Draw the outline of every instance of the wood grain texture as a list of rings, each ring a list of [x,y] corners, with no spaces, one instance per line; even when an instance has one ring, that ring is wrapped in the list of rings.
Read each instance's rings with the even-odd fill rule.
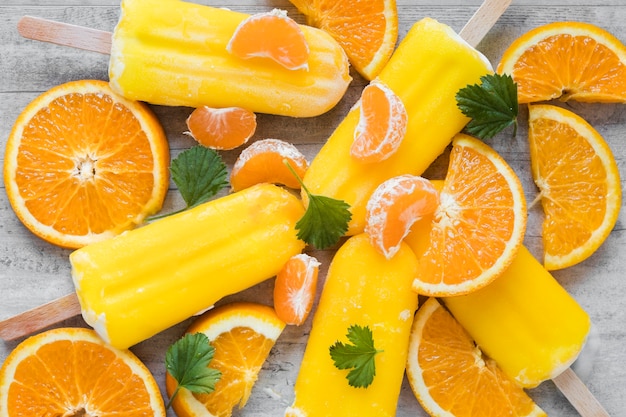
[[[17,22],[26,14],[107,31],[112,31],[119,15],[119,0],[4,0],[0,6],[0,74],[0,161],[3,162],[4,148],[12,126],[22,109],[42,91],[67,81],[86,78],[107,79],[108,56],[24,39],[17,32]],[[589,313],[594,323],[594,332],[583,355],[574,369],[611,416],[626,416],[626,308],[625,211],[622,207],[619,219],[611,235],[598,252],[581,264],[553,274]],[[0,321],[73,291],[68,258],[70,251],[52,246],[35,237],[22,226],[10,207],[1,181],[0,192]],[[477,47],[496,65],[507,46],[519,35],[539,25],[553,21],[582,20],[602,26],[626,43],[626,3],[622,0],[585,1],[581,0],[515,0]],[[261,417],[280,416],[293,399],[293,386],[310,326],[310,318],[303,326],[286,328],[263,368],[260,378],[245,409],[235,415]],[[304,119],[258,115],[258,127],[253,140],[271,137],[292,141],[310,160],[357,99],[366,81],[353,72],[354,79],[347,94],[335,108],[320,117]],[[404,36],[414,21],[426,16],[434,17],[459,31],[480,6],[481,0],[398,0],[400,36]],[[615,154],[622,178],[626,178],[626,105],[609,105],[566,103],[567,107],[584,117],[603,135]],[[528,202],[532,201],[538,192],[531,179],[527,138],[527,113],[522,106],[517,136],[513,138],[510,129],[488,141],[511,165],[522,181]],[[131,348],[151,369],[164,392],[164,357],[167,346],[177,339],[190,323],[190,319]],[[185,120],[192,109],[152,106],[168,136],[173,157],[194,143],[185,133]],[[549,380],[528,392],[551,417],[574,417],[580,415]],[[251,13],[282,7],[300,23],[305,20],[287,0],[195,0],[200,3],[226,7]],[[529,223],[525,244],[539,258],[541,251],[541,208],[537,205],[529,211]],[[245,300],[271,304],[273,281],[269,281],[221,301]],[[397,417],[426,417],[405,381],[399,401]],[[448,157],[444,153],[424,175],[431,178],[442,178],[445,172]],[[172,183],[163,211],[169,211],[181,207],[184,203]],[[333,251],[315,251],[314,255],[322,261],[321,279],[322,283]],[[22,339],[8,342],[0,341],[0,363]],[[62,322],[55,326],[86,326],[79,316]],[[225,161],[231,168],[239,151],[222,152]]]

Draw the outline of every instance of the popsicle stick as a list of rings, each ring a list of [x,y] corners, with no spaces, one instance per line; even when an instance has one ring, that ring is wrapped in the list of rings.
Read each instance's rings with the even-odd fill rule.
[[[19,34],[25,38],[62,45],[105,54],[110,54],[112,39],[112,34],[109,32],[68,24],[30,16],[25,16],[20,19],[17,26]]]
[[[507,8],[511,4],[512,0],[485,0],[466,24],[459,33],[461,37],[473,47],[476,47],[479,43],[494,25]]]
[[[0,337],[4,340],[14,340],[30,334],[80,314],[81,310],[79,302],[75,292],[67,295],[35,308],[31,309],[5,320],[0,322]]]
[[[579,413],[583,417],[609,417],[608,413],[593,395],[572,369],[569,368],[552,380],[558,388]]]

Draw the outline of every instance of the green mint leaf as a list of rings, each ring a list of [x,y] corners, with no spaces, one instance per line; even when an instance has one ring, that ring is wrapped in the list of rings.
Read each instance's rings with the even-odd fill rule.
[[[300,183],[308,198],[308,205],[305,213],[301,219],[296,223],[297,237],[306,243],[313,246],[317,249],[325,249],[336,244],[343,235],[347,232],[349,222],[352,216],[349,204],[343,201],[324,196],[312,194],[304,184],[302,180],[291,166],[287,160],[285,163],[295,177]]]
[[[215,349],[209,342],[208,337],[202,333],[190,333],[181,338],[169,347],[166,353],[166,371],[177,381],[178,385],[169,402],[167,408],[170,406],[172,401],[181,387],[195,393],[210,393],[214,391],[215,385],[221,376],[221,372],[215,369],[210,368],[209,365],[213,358]]]
[[[342,342],[338,341],[329,348],[330,355],[335,365],[338,369],[351,369],[347,376],[349,386],[367,388],[373,381],[376,374],[375,367],[375,355],[383,351],[375,349],[373,335],[368,326],[351,325],[348,329],[347,337],[351,344],[346,344]]]
[[[198,205],[207,201],[228,185],[227,174],[228,176],[227,168],[220,155],[215,150],[199,145],[197,145],[182,152],[172,161],[170,169],[172,174],[172,179],[177,186],[188,208]]]
[[[295,224],[298,231],[297,237],[307,243],[318,249],[324,249],[336,244],[339,240],[348,230],[348,224],[351,218],[350,206],[343,201],[319,195],[313,195],[307,192],[308,198],[308,205],[304,216]]]
[[[512,124],[517,127],[518,104],[517,91],[517,85],[508,74],[490,74],[480,78],[481,84],[470,85],[460,90],[456,95],[457,105],[464,115],[471,119],[465,129],[469,133],[483,139],[489,139]]]

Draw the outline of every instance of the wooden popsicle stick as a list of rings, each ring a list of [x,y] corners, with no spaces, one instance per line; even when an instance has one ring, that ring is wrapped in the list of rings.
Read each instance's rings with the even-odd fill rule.
[[[14,340],[38,331],[80,314],[81,310],[78,298],[75,293],[72,293],[35,308],[31,309],[5,320],[0,322],[0,337],[4,340]]]
[[[475,48],[494,25],[507,8],[511,4],[512,0],[485,0],[458,34],[469,44]]]
[[[608,413],[593,395],[572,369],[569,368],[559,375],[552,379],[557,387],[574,407],[582,417],[609,417]]]
[[[49,20],[30,16],[23,16],[17,24],[18,32],[24,38],[47,42],[65,46],[106,54],[110,54],[112,39],[112,33],[104,31]]]

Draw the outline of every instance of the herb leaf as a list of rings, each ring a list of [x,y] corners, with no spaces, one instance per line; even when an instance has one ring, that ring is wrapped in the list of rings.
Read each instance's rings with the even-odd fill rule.
[[[383,351],[375,349],[372,331],[366,326],[353,325],[348,328],[347,338],[353,344],[348,344],[338,341],[329,348],[330,355],[338,369],[351,369],[347,376],[349,386],[366,388],[372,383],[376,373],[374,356]]]
[[[295,226],[298,231],[297,237],[306,243],[313,246],[317,249],[325,249],[336,244],[342,236],[344,236],[348,229],[348,224],[351,219],[350,205],[343,201],[320,195],[314,195],[309,191],[288,161],[284,160],[287,166],[300,183],[308,198],[308,205],[305,213],[301,219],[299,219]]]
[[[221,371],[208,367],[213,358],[215,349],[209,342],[208,337],[202,333],[190,333],[181,338],[169,347],[166,354],[166,371],[177,381],[178,385],[173,393],[167,406],[168,409],[177,393],[181,387],[195,393],[210,393],[214,391],[215,385],[221,376]]]
[[[174,183],[176,184],[188,208],[198,205],[207,201],[224,188],[228,186],[227,174],[227,168],[220,155],[215,151],[211,149],[200,145],[197,145],[182,152],[172,161],[170,169]]]
[[[456,95],[457,105],[463,114],[472,118],[466,127],[466,131],[482,139],[489,139],[512,124],[515,126],[514,136],[517,128],[518,103],[517,92],[517,85],[508,74],[490,74],[480,78],[481,84],[470,85],[460,90]]]

